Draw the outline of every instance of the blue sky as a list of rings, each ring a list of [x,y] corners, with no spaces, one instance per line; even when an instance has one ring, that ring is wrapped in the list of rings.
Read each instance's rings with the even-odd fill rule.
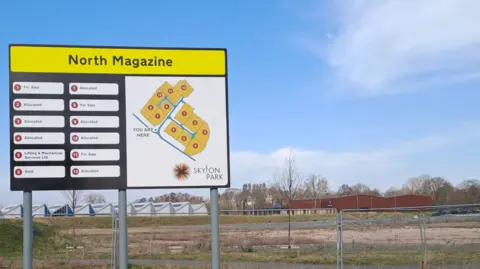
[[[480,7],[477,1],[423,1],[353,1],[348,6],[338,1],[243,1],[141,1],[134,4],[130,1],[3,1],[0,5],[0,60],[3,65],[0,82],[4,89],[0,106],[0,158],[1,162],[0,205],[21,201],[21,193],[9,192],[8,161],[8,43],[175,47],[226,47],[228,51],[230,122],[233,186],[237,187],[246,182],[269,182],[273,171],[279,166],[289,147],[296,150],[300,170],[305,174],[316,173],[326,175],[334,188],[340,184],[363,182],[382,189],[401,184],[410,177],[424,174],[444,176],[456,184],[466,178],[480,177],[477,166],[480,134],[480,119],[478,111],[479,46],[480,42],[479,20],[474,12]],[[40,192],[33,197],[37,202],[57,202],[63,199],[61,195]],[[129,192],[129,200],[143,196],[143,192]],[[115,192],[106,192],[108,199],[116,200]],[[147,191],[148,195],[160,194],[164,191]],[[205,190],[195,190],[196,194],[207,195]]]

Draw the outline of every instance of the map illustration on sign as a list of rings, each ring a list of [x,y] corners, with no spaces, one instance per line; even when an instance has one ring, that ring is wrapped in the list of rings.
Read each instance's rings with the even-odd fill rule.
[[[147,122],[144,122],[141,118],[136,115],[134,116],[148,128],[152,128],[159,138],[171,146],[175,148],[193,160],[195,160],[194,156],[202,152],[207,146],[210,134],[209,124],[194,112],[194,107],[185,101],[194,91],[193,87],[185,80],[179,80],[176,85],[172,85],[166,82],[159,86],[150,98],[141,109],[140,113]],[[179,143],[181,147],[174,145],[170,140],[172,139]]]

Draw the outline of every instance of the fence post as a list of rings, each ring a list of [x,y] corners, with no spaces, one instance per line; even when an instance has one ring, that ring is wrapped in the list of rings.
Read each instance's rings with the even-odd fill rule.
[[[337,262],[337,269],[340,269],[340,228],[341,230],[340,221],[340,214],[337,210],[336,217],[336,248],[337,256],[336,254]]]
[[[340,211],[340,222],[339,226],[340,232],[340,268],[343,269],[344,266],[343,261],[344,246],[343,245],[343,213],[344,212]]]

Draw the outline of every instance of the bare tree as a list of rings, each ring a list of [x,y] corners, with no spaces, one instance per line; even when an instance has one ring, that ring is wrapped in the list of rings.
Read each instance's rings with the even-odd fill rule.
[[[345,196],[352,195],[353,193],[353,191],[351,187],[347,184],[345,184],[341,185],[338,189],[337,194],[339,196]]]
[[[406,194],[425,194],[425,186],[427,185],[424,183],[428,181],[432,178],[428,175],[422,175],[420,176],[411,178],[405,183],[404,188]]]
[[[88,195],[85,200],[89,203],[92,204],[96,204],[103,203],[107,202],[104,196],[105,195],[92,193]]]
[[[73,215],[75,215],[75,212],[78,205],[84,201],[83,190],[66,190],[68,191],[63,191],[63,194],[67,200],[68,203],[72,210]]]
[[[282,200],[287,203],[288,213],[288,248],[291,249],[291,213],[290,209],[291,205],[291,201],[297,198],[298,192],[303,182],[302,177],[297,168],[296,164],[296,160],[292,151],[291,150],[285,160],[285,166],[282,171],[277,171],[273,176],[275,184],[279,189],[281,194]]]
[[[328,180],[324,177],[320,175],[310,175],[307,179],[305,183],[305,193],[307,197],[307,198],[315,200],[314,201],[314,208],[317,208],[317,202],[318,198],[324,196],[328,193],[329,189],[329,185]]]

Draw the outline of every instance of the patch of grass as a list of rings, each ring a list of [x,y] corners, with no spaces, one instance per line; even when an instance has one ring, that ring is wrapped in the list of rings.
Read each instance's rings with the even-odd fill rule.
[[[210,216],[153,216],[151,217],[137,216],[135,217],[128,217],[128,226],[131,228],[143,227],[174,226],[202,225],[206,225],[210,224]],[[112,228],[112,217],[58,217],[56,218],[39,218],[34,221],[44,223],[48,223],[60,229],[80,229],[103,228]],[[276,223],[283,223],[288,222],[288,215],[256,216],[241,216],[220,216],[220,224],[226,225],[241,224],[255,224]],[[408,217],[415,215],[414,213],[395,213],[345,213],[343,219],[362,219]],[[316,221],[335,220],[337,215],[333,214],[300,215],[292,215],[291,220],[293,222]]]
[[[22,251],[23,239],[23,222],[18,220],[14,221],[0,221],[0,256],[6,257],[13,255]],[[53,227],[50,225],[42,223],[34,223],[33,228],[33,236],[34,250],[38,249],[44,251],[51,251],[57,249],[58,244],[62,241],[69,240],[67,236],[62,239],[57,238]]]

